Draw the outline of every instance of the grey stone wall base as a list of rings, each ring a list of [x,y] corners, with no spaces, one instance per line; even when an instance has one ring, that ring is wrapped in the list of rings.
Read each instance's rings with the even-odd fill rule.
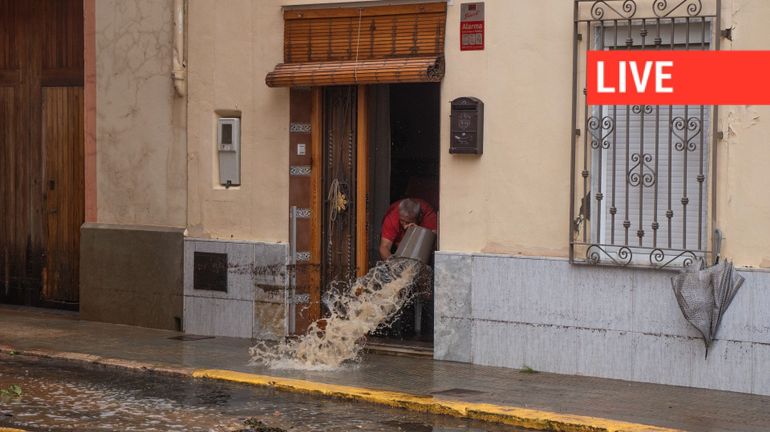
[[[704,345],[697,332],[681,315],[669,279],[675,273],[662,271],[570,265],[567,260],[438,252],[435,261],[435,300],[436,316],[434,356],[438,359],[514,368],[530,367],[542,371],[770,395],[770,280],[770,272],[738,270],[747,279],[723,319],[717,338],[706,359]]]
[[[80,314],[82,319],[155,328],[175,330],[180,327],[182,314],[182,278],[183,228],[96,224],[87,223],[81,227],[80,290]]]
[[[286,265],[288,253],[287,244],[186,238],[184,244],[184,332],[202,335],[239,337],[269,340],[277,340],[286,335],[285,320],[285,296],[287,285]],[[194,289],[194,252],[227,253],[228,273],[227,292]]]

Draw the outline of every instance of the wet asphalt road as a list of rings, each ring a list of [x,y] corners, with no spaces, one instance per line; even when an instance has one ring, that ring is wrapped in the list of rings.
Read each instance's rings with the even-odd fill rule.
[[[369,404],[294,394],[238,384],[167,377],[149,373],[136,373],[104,368],[82,367],[55,361],[2,355],[0,359],[0,426],[15,427],[33,431],[224,431],[249,430],[271,432],[339,431],[482,432],[522,431],[514,428],[494,424],[412,412]]]

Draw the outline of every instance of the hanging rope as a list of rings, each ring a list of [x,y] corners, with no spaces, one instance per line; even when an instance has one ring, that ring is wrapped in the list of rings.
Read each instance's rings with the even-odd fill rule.
[[[348,202],[347,198],[343,192],[342,194],[339,180],[335,178],[331,183],[327,198],[329,205],[329,213],[330,221],[335,221],[338,215],[346,210]]]
[[[337,197],[339,193],[339,180],[335,178],[331,182],[327,198],[329,205],[329,217],[331,221],[335,221],[338,213],[337,210]]]

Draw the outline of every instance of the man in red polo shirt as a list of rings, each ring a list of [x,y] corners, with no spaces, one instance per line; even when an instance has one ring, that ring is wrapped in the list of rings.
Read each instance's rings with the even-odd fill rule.
[[[406,198],[395,202],[389,207],[383,220],[381,232],[381,241],[379,249],[380,255],[383,260],[387,259],[392,255],[391,251],[394,245],[397,247],[409,227],[414,225],[429,229],[435,233],[437,230],[437,214],[427,202],[421,199],[415,198]]]

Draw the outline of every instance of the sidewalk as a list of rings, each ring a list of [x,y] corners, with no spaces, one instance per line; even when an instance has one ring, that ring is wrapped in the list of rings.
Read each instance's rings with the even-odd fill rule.
[[[0,351],[59,358],[171,374],[229,380],[274,387],[285,390],[317,393],[464,417],[492,420],[530,428],[579,431],[633,431],[674,429],[696,431],[770,431],[770,398],[745,394],[543,373],[522,373],[516,370],[393,356],[367,355],[361,365],[336,372],[275,371],[247,365],[250,340],[221,337],[187,341],[168,339],[181,333],[77,320],[76,315],[0,306]]]

